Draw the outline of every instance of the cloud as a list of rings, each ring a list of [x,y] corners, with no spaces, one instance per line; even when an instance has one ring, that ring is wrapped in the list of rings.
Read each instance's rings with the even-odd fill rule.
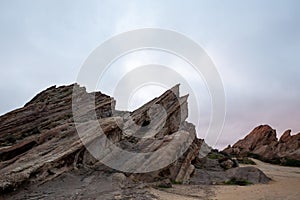
[[[299,123],[300,112],[299,108],[300,90],[298,82],[300,71],[300,26],[299,1],[253,1],[249,2],[229,1],[224,2],[216,1],[189,1],[185,2],[177,1],[89,1],[89,3],[81,1],[27,1],[0,1],[0,19],[1,33],[0,44],[0,90],[1,94],[0,113],[4,113],[15,108],[20,107],[38,92],[52,85],[68,84],[74,82],[83,62],[94,49],[105,40],[116,34],[133,29],[151,27],[170,29],[184,34],[200,44],[207,52],[214,62],[220,73],[224,82],[227,99],[227,115],[224,130],[217,146],[221,147],[234,142],[249,132],[254,126],[264,123],[270,124],[280,132],[288,128],[292,128],[294,132],[300,132]],[[177,61],[163,55],[155,61],[176,67]],[[121,73],[113,71],[107,83],[112,83]],[[198,87],[198,82],[191,76],[182,72],[185,76],[189,76],[193,86]],[[199,128],[200,132],[208,123],[205,119]],[[151,62],[151,56],[139,55],[144,57],[146,62]],[[140,63],[130,60],[129,67]],[[202,106],[204,110],[207,102],[204,101]]]

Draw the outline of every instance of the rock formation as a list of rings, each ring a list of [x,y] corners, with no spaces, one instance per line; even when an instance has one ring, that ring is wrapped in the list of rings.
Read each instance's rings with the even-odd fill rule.
[[[83,151],[84,147],[77,135],[72,116],[72,91],[74,86],[82,91],[80,95],[84,99],[90,98],[95,95],[97,97],[95,103],[101,108],[96,111],[99,116],[106,116],[100,122],[107,134],[112,132],[116,135],[121,133],[113,125],[114,119],[107,117],[112,115],[111,104],[114,100],[106,95],[99,93],[86,93],[84,88],[81,88],[77,85],[58,87],[57,89],[54,85],[36,96],[28,103],[24,107],[8,113],[0,117],[0,135],[1,139],[0,160],[0,172],[1,176],[0,185],[0,191],[13,190],[24,182],[33,181],[44,181],[48,178],[57,176],[66,171],[74,167],[74,165],[80,164],[82,158],[78,155],[84,155]],[[94,135],[92,131],[87,131],[86,140],[94,140]],[[87,127],[90,122],[84,122],[81,127]]]
[[[185,120],[188,115],[187,96],[179,97],[179,84],[132,112],[115,110],[115,102],[113,98],[99,92],[87,93],[85,88],[76,84],[58,87],[53,86],[38,94],[22,108],[10,112],[0,117],[0,192],[5,193],[16,190],[22,186],[43,185],[47,183],[60,183],[65,176],[77,177],[77,174],[86,173],[87,175],[79,179],[65,178],[72,183],[78,183],[87,188],[87,185],[81,181],[88,178],[87,184],[93,184],[92,188],[100,182],[104,185],[118,180],[117,187],[124,187],[124,183],[159,183],[170,186],[170,181],[177,183],[187,183],[191,180],[191,176],[196,173],[202,167],[200,155],[204,153],[200,151],[202,144],[208,149],[203,140],[196,137],[195,126]],[[232,160],[223,156],[215,165],[223,175],[226,170],[235,166]],[[132,153],[131,156],[115,151],[115,146]],[[224,181],[236,175],[233,168],[230,177],[225,176]],[[20,199],[29,197],[24,191]],[[107,138],[109,142],[100,143],[102,138]],[[285,135],[282,141],[289,141],[289,136]],[[91,176],[96,176],[98,181],[91,181]],[[102,154],[94,154],[90,151],[100,151]],[[52,197],[66,198],[60,194]],[[57,188],[52,188],[54,192],[61,191]],[[93,126],[96,122],[100,126]],[[114,168],[110,164],[118,166]],[[44,198],[43,194],[38,198]]]
[[[296,166],[300,166],[300,133],[295,135],[291,135],[291,130],[286,130],[278,141],[276,135],[276,131],[267,125],[262,125],[257,127],[247,135],[244,139],[240,140],[232,146],[228,146],[224,151],[224,152],[240,157],[248,157],[246,156],[257,158],[269,162],[277,164]]]
[[[194,162],[195,168],[195,172],[193,177],[191,177],[190,182],[192,184],[210,185],[215,184],[225,184],[234,180],[238,182],[235,184],[241,184],[246,183],[250,184],[261,183],[267,183],[270,179],[260,170],[254,167],[238,167],[239,165],[235,159],[233,159],[223,152],[219,152],[216,150],[212,150],[206,157],[202,158],[197,157]]]
[[[118,112],[119,116],[113,116],[115,102],[112,98],[99,92],[93,93],[88,93],[82,88],[75,84],[56,88],[55,86],[47,89],[35,97],[28,103],[24,107],[8,113],[0,118],[1,143],[0,156],[0,171],[1,175],[0,186],[1,191],[16,188],[24,182],[46,180],[56,176],[75,167],[95,164],[98,160],[92,157],[82,144],[93,143],[97,138],[97,127],[90,128],[93,121],[98,120],[104,133],[113,143],[117,143],[123,148],[138,152],[143,151],[151,152],[171,143],[173,151],[162,152],[159,157],[150,157],[144,165],[139,167],[146,167],[157,162],[162,158],[173,158],[174,162],[160,170],[150,172],[137,178],[148,181],[153,181],[160,178],[169,178],[175,181],[182,182],[188,179],[193,172],[192,160],[197,156],[203,141],[196,138],[195,127],[191,124],[185,121],[187,114],[187,96],[179,98],[179,84],[164,94],[131,113],[125,112]],[[81,113],[77,129],[86,130],[82,139],[78,137],[72,116],[72,89],[76,90],[76,98],[83,102],[80,108]],[[153,121],[152,126],[145,131],[142,126],[149,123],[149,110],[156,105],[162,106],[166,112],[165,120],[157,114]],[[181,141],[187,138],[191,139],[191,145],[182,156],[175,151]],[[120,124],[125,127],[123,132],[127,133],[133,130],[137,133],[154,133],[151,138],[140,138],[121,133]],[[89,105],[84,103],[84,101],[95,98],[95,108],[97,119],[90,114]],[[133,165],[134,163],[125,159],[123,164]],[[134,130],[134,125],[142,125],[138,129]]]

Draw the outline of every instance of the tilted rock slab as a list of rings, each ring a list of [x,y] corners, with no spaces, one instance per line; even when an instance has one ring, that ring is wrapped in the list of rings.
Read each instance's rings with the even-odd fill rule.
[[[268,125],[262,125],[257,127],[247,135],[244,139],[240,140],[232,146],[227,147],[224,152],[242,157],[249,156],[253,156],[264,161],[280,164],[287,165],[291,165],[287,161],[293,160],[292,166],[294,164],[300,166],[300,133],[295,135],[291,135],[291,130],[286,130],[279,140],[277,139],[276,135],[276,131]]]
[[[115,111],[115,100],[110,97],[99,92],[87,93],[85,89],[76,84],[59,87],[53,86],[40,93],[23,107],[8,113],[0,117],[0,192],[13,190],[25,183],[41,183],[52,179],[67,171],[81,167],[90,167],[104,163],[115,162],[111,149],[116,146],[130,152],[136,153],[136,157],[123,157],[119,154],[119,164],[128,171],[127,176],[131,174],[141,181],[155,181],[167,178],[179,182],[187,182],[194,170],[194,166],[190,163],[198,156],[203,140],[197,139],[194,125],[185,121],[188,115],[187,104],[187,96],[179,97],[179,85],[167,91],[159,97],[154,99],[135,111],[131,112],[125,112]],[[102,137],[106,137],[110,142],[102,146],[101,153],[99,158],[87,150],[99,150],[98,142]],[[81,102],[78,107],[71,106],[75,96],[76,100]],[[141,153],[150,153],[146,159],[140,159]],[[80,117],[73,118],[73,111],[80,113]],[[145,171],[147,173],[133,173],[129,170]],[[153,171],[157,165],[165,166]],[[95,105],[91,107],[89,103],[92,99]],[[100,127],[104,134],[99,134]],[[96,122],[101,126],[93,126]],[[84,134],[78,135],[77,131]]]

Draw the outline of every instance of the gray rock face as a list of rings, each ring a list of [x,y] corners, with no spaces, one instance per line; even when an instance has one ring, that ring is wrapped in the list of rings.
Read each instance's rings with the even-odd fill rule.
[[[246,180],[250,182],[251,183],[266,183],[270,181],[270,178],[269,178],[260,170],[254,167],[250,167],[252,166],[248,167],[245,167],[233,168],[226,171],[226,177],[230,179],[242,180]]]
[[[190,182],[192,184],[202,184],[206,185],[217,184],[225,184],[230,182],[233,184],[241,184],[254,183],[252,184],[261,183],[267,183],[270,179],[260,170],[256,168],[252,167],[240,167],[235,159],[232,159],[229,155],[214,150],[205,157],[203,158],[197,158],[195,164],[196,170],[193,177],[191,177]]]
[[[25,182],[46,182],[68,171],[82,167],[91,168],[101,164],[101,160],[95,159],[87,150],[83,144],[95,145],[99,135],[95,134],[100,127],[110,141],[124,149],[134,152],[154,152],[169,145],[169,151],[163,151],[158,155],[149,157],[142,163],[135,163],[135,158],[128,160],[122,160],[122,165],[131,167],[135,164],[140,168],[150,169],[159,162],[170,162],[164,168],[146,173],[133,175],[135,179],[150,182],[168,178],[175,181],[186,182],[194,171],[192,162],[198,154],[203,140],[197,139],[194,125],[185,121],[188,115],[187,106],[187,96],[179,97],[179,85],[167,91],[159,97],[154,99],[135,111],[131,112],[115,112],[115,103],[114,99],[99,92],[87,93],[85,89],[76,84],[68,86],[56,87],[50,87],[36,96],[22,108],[15,110],[0,117],[0,173],[1,177],[0,184],[0,192],[14,190]],[[74,126],[72,108],[72,94],[76,100],[81,102],[80,106],[73,108],[76,112],[80,112],[80,116],[76,118],[77,127]],[[190,141],[186,151],[181,153],[178,149],[182,141]],[[91,100],[95,100],[96,119],[87,101]],[[84,132],[83,137],[79,138],[77,132],[78,128]],[[92,126],[95,121],[99,121],[99,127]],[[106,146],[102,151],[109,150],[110,146]],[[150,134],[151,137],[138,137]],[[163,107],[166,112],[159,112]],[[108,170],[107,166],[102,170]]]
[[[147,159],[146,164],[144,163],[137,164],[138,166],[147,168],[156,167],[154,166],[161,162],[171,163],[161,169],[147,173],[141,174],[136,174],[135,177],[140,180],[149,182],[167,178],[177,182],[186,182],[194,171],[194,169],[191,163],[197,156],[201,147],[203,140],[197,139],[196,136],[195,126],[185,121],[188,115],[187,106],[187,96],[181,97],[179,95],[179,84],[164,93],[159,97],[154,99],[130,114],[133,120],[130,121],[125,117],[124,127],[125,131],[130,130],[127,133],[134,130],[136,135],[143,134],[145,133],[154,136],[151,138],[132,138],[129,133],[121,142],[121,146],[125,149],[130,149],[137,152],[154,152],[165,147],[169,147],[164,151],[162,151],[158,154],[153,154]],[[149,123],[149,111],[156,105],[159,105],[165,109],[165,117],[159,112],[157,116],[153,118],[153,122]],[[190,144],[185,152],[181,156],[179,151],[183,140]],[[145,131],[143,126],[139,129],[134,128],[135,124],[141,125],[150,123],[149,126]]]
[[[224,160],[224,161],[220,163],[221,167],[225,169],[229,169],[233,168],[234,164],[234,162],[232,160],[228,159],[226,160]]]
[[[116,188],[126,188],[128,183],[136,182],[152,183],[159,182],[168,187],[172,181],[179,183],[189,183],[193,176],[198,177],[207,170],[215,168],[216,173],[220,172],[224,174],[224,170],[233,167],[232,163],[226,159],[213,161],[207,160],[206,164],[207,169],[202,170],[198,168],[200,151],[202,144],[206,146],[203,140],[197,138],[194,125],[185,121],[188,115],[187,96],[180,97],[178,85],[132,112],[120,111],[115,111],[115,102],[113,98],[99,92],[87,93],[85,89],[76,84],[58,87],[53,86],[40,93],[23,107],[8,113],[0,117],[0,193],[5,193],[9,191],[14,191],[25,185],[33,186],[54,183],[60,183],[64,180],[56,179],[64,175],[74,176],[79,186],[83,179],[87,181],[85,187],[99,187],[97,181],[92,181],[93,176],[76,177],[76,171],[85,171],[89,174],[98,174],[102,176],[106,186],[101,194],[111,187]],[[144,170],[144,173],[134,173],[134,171],[124,171],[104,165],[105,161],[115,161],[125,169]],[[111,154],[112,146],[116,146],[127,151],[137,154],[128,158],[122,154]],[[111,141],[99,146],[98,140],[104,137]],[[102,152],[101,156],[95,155],[89,152],[87,148]],[[74,198],[72,196],[57,194],[52,197]],[[81,104],[72,105],[73,99]],[[51,192],[57,193],[56,185]],[[20,198],[27,198],[25,192]],[[122,193],[121,197],[130,196],[126,194]],[[89,105],[90,101],[94,102],[94,106]],[[149,153],[145,156],[138,153]],[[283,140],[289,140],[287,135]],[[96,122],[100,126],[93,126]],[[158,166],[164,167],[154,168]]]
[[[116,184],[121,188],[124,188],[126,184],[127,180],[127,177],[122,173],[114,173],[112,176],[112,182]]]
[[[224,171],[220,171],[204,170],[196,169],[196,171],[195,175],[191,178],[190,183],[193,184],[202,184],[206,185],[217,184],[224,184],[230,181],[230,180],[243,181],[247,182],[250,184],[264,183],[268,183],[271,179],[266,176],[262,171],[254,167],[238,167],[236,168],[232,168],[228,170]],[[232,184],[236,184],[238,183],[234,183]]]

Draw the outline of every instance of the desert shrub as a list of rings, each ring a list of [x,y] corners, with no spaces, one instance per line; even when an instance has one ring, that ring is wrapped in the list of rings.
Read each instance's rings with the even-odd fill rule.
[[[284,162],[283,161],[282,165],[287,166],[289,166],[300,167],[300,160],[298,160],[286,158]]]
[[[217,160],[222,159],[225,158],[223,157],[225,156],[219,153],[216,153],[212,152],[210,153],[209,153],[207,157],[210,159],[219,159]]]
[[[247,180],[243,179],[240,179],[232,178],[224,183],[227,185],[237,185],[244,186],[248,185],[253,184],[253,183]]]
[[[160,188],[166,189],[167,188],[173,188],[168,186],[167,186],[163,184],[160,184],[155,187]]]
[[[251,157],[262,161],[265,162],[272,164],[287,166],[289,166],[300,167],[300,160],[298,160],[287,158],[279,158],[279,157],[271,159],[267,159],[263,157],[262,157],[259,155],[252,153],[248,153],[248,157]]]
[[[242,157],[244,158],[239,158],[237,159],[240,164],[255,165],[257,164],[252,160],[247,157]]]
[[[261,160],[263,158],[259,155],[254,153],[248,152],[248,155],[247,156],[252,158]]]
[[[172,180],[171,183],[174,184],[182,184],[182,182],[180,181]]]
[[[169,179],[164,179],[159,181],[158,181],[154,187],[159,188],[172,188],[172,181]]]
[[[283,163],[281,161],[280,158],[275,158],[270,160],[266,159],[263,158],[262,161],[272,164],[274,164],[279,165]]]

